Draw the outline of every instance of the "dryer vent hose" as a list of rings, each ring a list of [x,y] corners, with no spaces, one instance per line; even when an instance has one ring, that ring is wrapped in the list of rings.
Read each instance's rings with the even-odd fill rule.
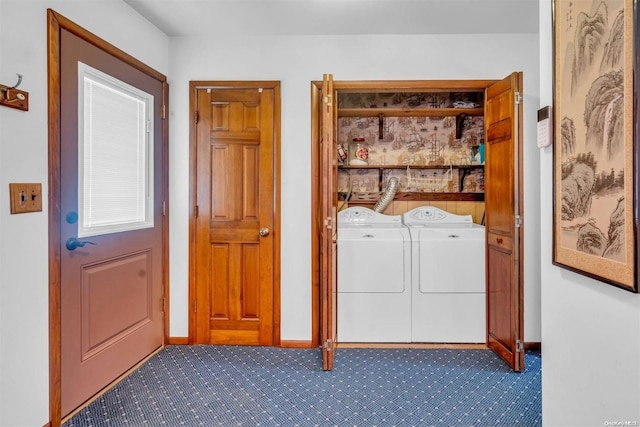
[[[387,183],[387,186],[385,191],[375,205],[373,209],[375,212],[382,213],[393,199],[395,195],[398,190],[399,183],[397,177],[391,177]]]

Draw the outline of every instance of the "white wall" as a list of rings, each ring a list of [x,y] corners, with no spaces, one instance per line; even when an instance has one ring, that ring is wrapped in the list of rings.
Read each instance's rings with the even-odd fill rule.
[[[535,144],[536,112],[539,102],[539,59],[530,53],[538,51],[538,34],[477,35],[373,36],[278,36],[217,38],[172,38],[170,43],[171,107],[170,195],[171,203],[171,336],[188,336],[187,298],[188,278],[187,258],[183,254],[188,254],[189,117],[188,80],[280,80],[282,84],[282,263],[281,295],[282,301],[281,335],[283,340],[311,340],[311,312],[310,179],[310,81],[322,79],[323,73],[333,73],[335,80],[399,79],[500,79],[515,71],[524,71],[525,161],[525,302],[525,341],[540,341],[539,215],[539,185],[538,172],[539,154]]]
[[[48,368],[48,243],[47,192],[48,170],[47,147],[47,68],[46,9],[51,8],[165,74],[168,70],[168,38],[156,28],[119,0],[51,0],[0,0],[0,83],[11,85],[17,81],[16,72],[24,75],[21,89],[30,92],[30,110],[26,112],[0,107],[0,426],[43,426],[49,421]],[[17,215],[9,215],[9,182],[38,182],[43,184],[44,199],[43,212]]]
[[[599,282],[552,265],[552,148],[543,149],[540,158],[540,188],[547,189],[541,199],[542,306],[542,396],[543,422],[545,426],[571,426],[582,427],[612,425],[606,423],[631,421],[640,426],[640,296]],[[553,96],[552,73],[551,0],[540,0],[540,106],[552,105]]]

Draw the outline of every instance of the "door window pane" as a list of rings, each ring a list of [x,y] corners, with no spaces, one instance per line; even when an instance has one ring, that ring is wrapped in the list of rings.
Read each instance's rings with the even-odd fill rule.
[[[153,96],[110,76],[83,63],[79,63],[79,96],[78,181],[79,237],[92,236],[130,230],[153,227],[153,100]]]

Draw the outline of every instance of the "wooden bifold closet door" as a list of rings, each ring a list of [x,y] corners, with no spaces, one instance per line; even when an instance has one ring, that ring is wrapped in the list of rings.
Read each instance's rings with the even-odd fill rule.
[[[312,221],[317,239],[317,261],[314,256],[312,271],[317,271],[320,335],[324,369],[332,369],[336,342],[336,296],[339,285],[336,280],[336,249],[337,178],[336,166],[337,140],[337,94],[343,91],[361,93],[387,92],[472,91],[484,91],[484,110],[473,114],[484,114],[485,152],[485,192],[484,196],[486,215],[486,268],[487,346],[495,352],[515,371],[524,370],[523,263],[523,223],[522,144],[522,72],[516,72],[502,80],[398,81],[333,81],[332,75],[325,75],[323,82],[312,82],[312,91],[322,87],[321,95],[312,96],[313,147],[316,152],[314,171],[314,196],[318,209],[312,212]],[[447,114],[458,114],[452,108]],[[439,114],[425,111],[421,114]],[[401,115],[411,114],[402,110]]]

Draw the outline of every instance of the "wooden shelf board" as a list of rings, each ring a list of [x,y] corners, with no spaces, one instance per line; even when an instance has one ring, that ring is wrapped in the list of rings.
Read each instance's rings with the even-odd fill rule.
[[[413,170],[420,169],[448,169],[451,167],[455,169],[479,169],[484,168],[484,165],[409,165],[409,169]],[[339,165],[337,168],[342,169],[407,169],[407,165]]]
[[[401,192],[396,194],[393,200],[396,201],[484,201],[485,197],[484,193],[467,193],[469,192],[451,193],[423,192]],[[357,193],[353,193],[349,201],[349,205],[362,205],[366,206],[375,204],[378,200],[357,200]],[[343,198],[339,197],[339,200],[344,200]]]
[[[466,192],[453,193],[420,192],[400,192],[395,195],[394,200],[397,201],[484,201],[485,193],[464,193]]]
[[[484,108],[478,108],[392,108],[338,108],[338,117],[376,117],[382,114],[386,117],[420,117],[424,116],[439,117],[445,117],[456,116],[462,113],[472,116],[480,116],[484,115]]]
[[[366,80],[348,81],[334,80],[334,88],[340,92],[346,93],[353,92],[351,93],[400,92],[483,92],[488,87],[497,82],[497,80]],[[321,86],[323,82],[319,81],[314,84]]]

